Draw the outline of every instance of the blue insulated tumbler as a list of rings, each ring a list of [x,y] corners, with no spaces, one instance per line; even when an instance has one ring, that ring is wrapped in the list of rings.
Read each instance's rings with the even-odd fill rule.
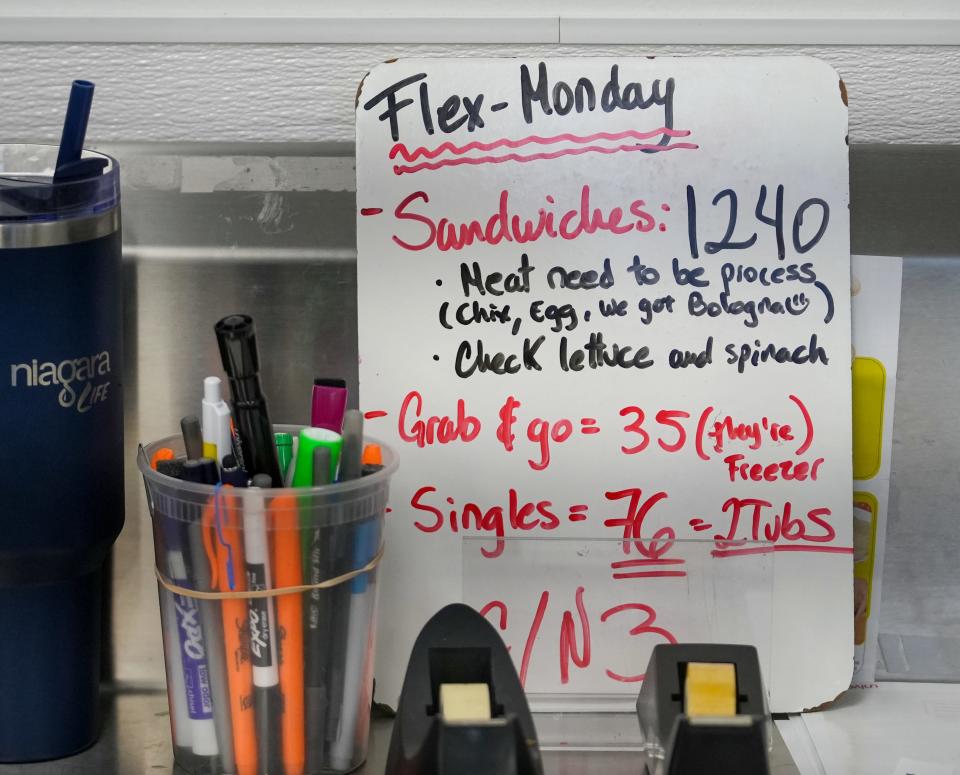
[[[22,762],[63,757],[93,744],[99,733],[98,693],[100,654],[102,566],[123,523],[123,491],[121,257],[118,164],[111,158],[87,151],[82,158],[94,160],[72,177],[53,181],[57,147],[0,144],[0,473],[0,622],[0,762]]]

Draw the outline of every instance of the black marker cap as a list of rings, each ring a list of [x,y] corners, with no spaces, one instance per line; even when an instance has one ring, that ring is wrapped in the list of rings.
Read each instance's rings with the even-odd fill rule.
[[[192,415],[181,418],[181,429],[185,448],[188,460],[199,460],[203,455],[203,445],[201,421],[197,416]]]
[[[268,474],[256,474],[252,480],[252,486],[265,489],[273,487],[273,480]]]
[[[195,460],[187,460],[183,465],[183,473],[181,478],[186,481],[205,484],[216,484],[219,480],[219,474],[215,461],[211,458],[203,458]]]
[[[215,329],[224,370],[229,377],[236,378],[255,376],[259,371],[259,356],[253,319],[249,315],[235,314],[225,317],[215,324]]]
[[[163,460],[157,461],[156,470],[160,474],[177,479],[183,479],[184,459],[174,459],[172,460]]]
[[[341,378],[314,378],[314,385],[322,387],[344,388],[344,390],[347,386],[346,380]]]
[[[220,473],[221,484],[245,488],[249,485],[249,477],[243,470],[238,467],[223,467]]]

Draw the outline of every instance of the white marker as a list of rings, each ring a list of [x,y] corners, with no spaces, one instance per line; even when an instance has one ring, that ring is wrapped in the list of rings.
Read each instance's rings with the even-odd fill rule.
[[[174,745],[179,748],[192,749],[191,721],[188,712],[177,621],[173,608],[173,594],[164,589],[160,595],[161,618],[163,623],[164,646],[166,655],[166,670],[171,709]]]
[[[260,772],[282,772],[281,724],[282,698],[280,691],[276,639],[275,607],[272,598],[251,598],[249,603],[250,644]],[[243,525],[245,560],[248,588],[252,591],[272,588],[272,579],[266,521],[265,498],[260,488],[270,487],[273,481],[269,475],[259,474],[253,477],[253,485],[243,494]]]
[[[198,601],[193,598],[174,594],[172,599],[180,647],[179,651],[188,714],[190,721],[193,753],[199,756],[216,756],[219,752],[213,715],[213,707],[206,647],[203,636]],[[170,577],[176,584],[191,584],[182,552],[178,546],[168,551],[168,570]],[[173,531],[178,530],[180,526],[175,524]]]
[[[201,415],[203,447],[204,456],[214,459],[219,467],[222,463],[223,457],[232,453],[232,437],[230,420],[231,416],[228,404],[222,399],[220,378],[211,376],[204,379],[204,392],[201,409]]]

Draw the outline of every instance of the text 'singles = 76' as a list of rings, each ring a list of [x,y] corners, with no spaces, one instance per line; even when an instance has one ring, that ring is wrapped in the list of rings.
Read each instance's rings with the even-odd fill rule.
[[[833,512],[828,506],[797,507],[792,500],[774,502],[763,498],[730,496],[709,513],[691,516],[687,523],[691,530],[688,538],[699,538],[702,532],[717,529],[711,537],[716,544],[712,553],[714,557],[731,557],[758,552],[756,546],[744,546],[742,542],[771,542],[773,547],[760,547],[762,551],[791,551],[850,554],[852,547],[834,545],[838,533],[831,522]],[[577,504],[564,508],[547,497],[525,497],[515,488],[509,487],[503,499],[493,498],[481,503],[468,500],[460,503],[451,495],[443,493],[436,486],[427,484],[418,488],[410,498],[415,528],[426,534],[472,532],[489,535],[495,540],[491,547],[480,549],[485,558],[501,557],[505,550],[507,529],[523,533],[556,531],[565,519],[571,523],[589,521],[588,504]],[[605,516],[603,526],[618,529],[625,555],[637,554],[651,562],[662,563],[670,559],[669,552],[679,537],[674,527],[668,525],[644,534],[644,522],[650,514],[658,514],[671,497],[665,489],[646,493],[640,486],[604,491],[602,496],[608,502],[627,501],[625,516]],[[669,572],[633,574],[634,575],[683,575]]]

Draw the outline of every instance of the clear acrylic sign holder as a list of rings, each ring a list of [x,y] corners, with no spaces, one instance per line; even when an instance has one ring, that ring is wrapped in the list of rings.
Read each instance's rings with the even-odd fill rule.
[[[462,600],[484,614],[505,640],[524,685],[536,721],[542,747],[587,750],[641,750],[643,745],[635,712],[635,703],[651,652],[658,643],[720,643],[755,645],[765,681],[770,676],[775,548],[768,542],[650,539],[513,538],[465,537],[462,542]]]

